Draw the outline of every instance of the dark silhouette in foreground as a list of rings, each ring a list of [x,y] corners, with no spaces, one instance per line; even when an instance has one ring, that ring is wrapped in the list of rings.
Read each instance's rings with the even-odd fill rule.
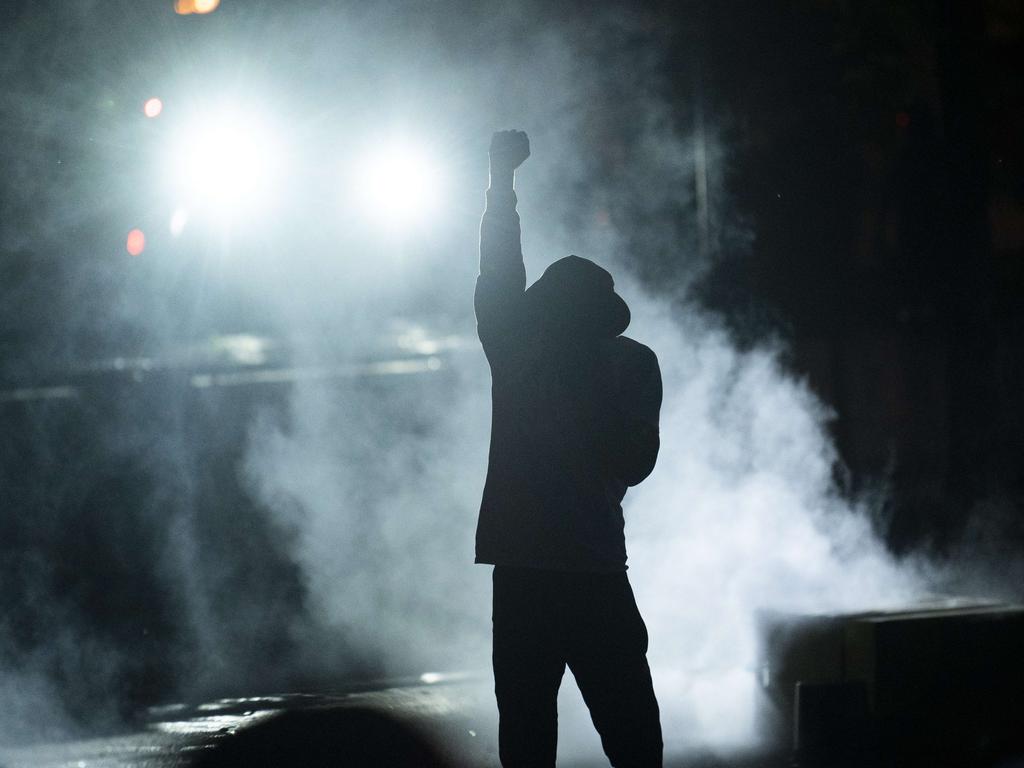
[[[658,419],[662,393],[658,360],[649,348],[621,335],[631,319],[628,307],[615,292],[611,274],[587,259],[571,256],[556,261],[527,290],[513,180],[515,170],[530,154],[526,133],[505,130],[493,136],[490,153],[491,181],[481,228],[480,269],[475,298],[478,333],[492,372],[492,426],[488,470],[477,531],[476,562],[493,564],[493,662],[499,717],[499,750],[503,766],[550,766],[555,764],[557,733],[557,693],[566,664],[573,672],[613,766],[661,766],[662,744],[659,714],[646,658],[647,633],[627,578],[622,501],[627,488],[640,482],[653,470],[659,447]]]
[[[339,766],[350,768],[454,768],[456,762],[427,737],[423,729],[387,712],[375,708],[346,706],[314,708],[279,713],[262,722],[223,737],[210,748],[205,749],[192,764],[198,768],[324,768]]]

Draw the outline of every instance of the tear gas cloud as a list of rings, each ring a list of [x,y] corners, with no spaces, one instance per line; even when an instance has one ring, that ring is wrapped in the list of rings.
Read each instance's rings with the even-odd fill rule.
[[[687,298],[717,252],[748,248],[757,234],[731,211],[724,171],[731,154],[709,114],[700,149],[706,159],[711,247],[699,241],[692,128],[669,109],[661,34],[649,18],[599,15],[579,28],[562,19],[526,35],[515,34],[526,7],[469,11],[442,30],[411,14],[322,8],[229,15],[226,7],[208,17],[216,34],[190,39],[190,64],[168,69],[149,63],[129,80],[141,103],[163,84],[163,121],[196,89],[198,65],[243,74],[219,79],[270,107],[284,106],[296,157],[322,170],[282,182],[278,213],[215,236],[188,225],[171,258],[125,275],[122,262],[92,259],[67,269],[78,293],[63,300],[80,314],[55,319],[49,354],[85,324],[106,344],[160,345],[214,310],[201,297],[217,291],[292,345],[292,366],[362,359],[382,336],[414,350],[425,343],[441,364],[437,373],[414,377],[355,377],[336,387],[314,379],[293,381],[280,403],[234,412],[222,396],[200,409],[202,420],[241,419],[245,428],[226,431],[232,447],[197,445],[173,390],[160,402],[164,417],[137,413],[87,426],[103,434],[104,458],[68,466],[58,482],[72,490],[87,486],[98,462],[108,468],[130,454],[148,473],[132,520],[99,528],[112,544],[95,555],[132,548],[138,534],[148,541],[142,569],[170,608],[162,646],[178,679],[161,682],[170,695],[191,696],[222,686],[243,687],[260,670],[273,685],[356,673],[400,674],[489,667],[489,569],[472,565],[474,522],[485,470],[489,417],[489,375],[473,335],[472,298],[489,134],[506,126],[528,130],[534,150],[518,181],[528,275],[535,279],[550,260],[575,252],[609,267],[634,314],[628,334],[656,350],[665,382],[661,455],[654,475],[625,497],[630,575],[651,634],[650,656],[669,742],[735,744],[752,738],[756,656],[754,618],[759,609],[822,611],[896,604],[925,592],[918,570],[894,562],[873,532],[866,509],[836,489],[827,410],[781,363],[779,342],[739,349],[722,321]],[[379,237],[357,211],[339,205],[335,152],[357,146],[361,130],[382,125],[432,142],[446,171],[446,196],[429,222],[397,239]],[[114,696],[134,653],[128,636],[89,636],[46,577],[37,582],[43,600],[57,605],[48,623],[69,637],[5,643],[0,684],[7,701],[2,726],[17,733],[45,703],[58,723],[68,678],[52,671],[87,646],[111,673],[90,678],[90,694]],[[29,173],[46,153],[28,152],[17,167],[5,205],[32,213],[4,233],[4,249],[23,250],[44,240],[71,257],[81,241],[81,219],[119,227],[114,208],[129,206],[123,189],[85,213],[84,189],[114,185],[104,166],[139,127],[113,127],[75,184]],[[80,88],[97,90],[106,39],[83,10],[68,55],[81,64]],[[233,516],[230,494],[213,510],[197,511],[195,499],[221,472],[238,478],[254,513],[244,521]],[[35,75],[38,93],[30,98],[5,77],[8,104],[51,109],[69,89],[53,70]],[[579,705],[565,697],[562,745],[565,752],[600,750]],[[672,254],[671,281],[644,288],[645,254]],[[59,135],[60,114],[24,127],[27,136]],[[39,440],[54,440],[50,414],[36,411],[30,423]],[[13,49],[4,54],[7,72],[22,73],[29,53]],[[171,218],[175,202],[154,191],[150,203]],[[269,24],[276,31],[254,56],[251,44]],[[112,300],[99,307],[87,294],[95,284]],[[13,39],[28,47],[33,19]],[[28,518],[10,526],[30,541]],[[68,533],[55,522],[42,544]]]

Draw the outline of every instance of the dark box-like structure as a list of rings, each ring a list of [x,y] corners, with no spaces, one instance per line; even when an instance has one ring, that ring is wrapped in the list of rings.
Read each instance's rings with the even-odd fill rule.
[[[763,722],[772,724],[770,735],[782,746],[791,740],[798,762],[808,764],[955,765],[981,766],[1013,755],[1024,755],[1024,606],[977,600],[952,599],[898,610],[812,616],[763,612],[759,617],[762,675],[766,711]]]

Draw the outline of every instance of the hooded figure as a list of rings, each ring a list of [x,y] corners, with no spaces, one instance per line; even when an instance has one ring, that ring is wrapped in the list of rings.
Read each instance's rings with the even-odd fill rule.
[[[653,468],[659,447],[658,422],[662,386],[656,356],[645,346],[620,335],[631,321],[628,306],[616,292],[611,274],[591,261],[574,255],[556,261],[525,291],[506,284],[503,270],[490,279],[483,266],[477,289],[478,330],[492,370],[492,429],[489,463],[477,534],[477,562],[571,571],[622,571],[627,567],[621,502],[628,486],[641,482]],[[488,207],[481,252],[487,253],[489,227],[494,211]],[[503,238],[507,229],[495,227]]]
[[[560,336],[567,340],[573,337],[614,338],[625,331],[630,321],[630,312],[625,302],[614,290],[614,282],[611,274],[590,260],[571,255],[552,263],[543,274],[525,293],[525,312],[537,325],[537,329],[555,338]]]
[[[475,296],[478,333],[492,372],[492,423],[488,467],[476,535],[476,563],[494,564],[494,672],[499,711],[499,751],[503,766],[554,765],[557,730],[556,695],[566,664],[573,671],[613,765],[660,765],[662,748],[658,709],[646,660],[647,634],[627,579],[622,501],[628,487],[639,483],[652,471],[659,448],[658,417],[662,393],[658,359],[648,347],[623,336],[631,317],[608,272],[588,259],[571,256],[553,262],[528,290],[520,243],[520,227],[513,187],[514,169],[530,154],[525,133],[496,133],[491,147],[491,184],[481,228],[480,271]]]

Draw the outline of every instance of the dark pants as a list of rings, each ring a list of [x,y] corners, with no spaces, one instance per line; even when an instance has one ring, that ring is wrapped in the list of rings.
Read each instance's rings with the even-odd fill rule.
[[[659,714],[646,657],[648,635],[625,573],[568,573],[495,566],[493,574],[493,663],[499,718],[499,755],[504,768],[555,766],[557,736],[557,694],[566,663],[574,675],[612,766],[662,766],[662,741]]]

